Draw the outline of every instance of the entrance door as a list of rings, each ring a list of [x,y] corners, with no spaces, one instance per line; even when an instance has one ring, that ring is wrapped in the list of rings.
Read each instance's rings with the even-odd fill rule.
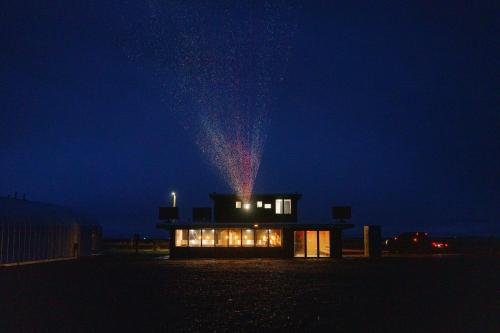
[[[317,257],[318,255],[318,243],[317,232],[316,230],[310,231],[309,229],[306,233],[306,247],[307,257]]]
[[[325,257],[330,257],[331,253],[330,248],[330,230],[308,230],[306,231],[294,231],[294,257],[306,257],[310,258]]]
[[[305,257],[305,232],[303,231],[294,231],[294,257]]]

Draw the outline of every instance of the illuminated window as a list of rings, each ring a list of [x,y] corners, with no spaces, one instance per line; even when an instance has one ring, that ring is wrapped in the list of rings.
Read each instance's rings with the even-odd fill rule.
[[[272,209],[272,204],[268,203],[267,202],[264,206],[265,209]]]
[[[228,245],[228,240],[229,238],[227,229],[217,229],[215,230],[216,240],[216,246],[219,247],[227,247]]]
[[[268,245],[268,230],[266,229],[256,229],[256,236],[255,234],[256,242],[256,246],[259,247],[267,247]]]
[[[268,230],[269,236],[269,247],[280,247],[281,245],[281,230],[279,229],[270,229]]]
[[[236,201],[235,206],[237,209],[243,208],[242,207],[242,202],[240,201]]]
[[[294,257],[305,257],[305,232],[303,231],[295,231],[294,234]]]
[[[253,247],[254,245],[254,230],[252,229],[246,229],[242,230],[242,235],[243,239],[242,239],[244,248],[245,247]]]
[[[188,230],[184,229],[177,229],[176,232],[175,237],[175,241],[176,247],[187,247],[188,245]]]
[[[203,229],[202,232],[202,246],[205,247],[214,247],[215,243],[215,233],[214,229]]]
[[[201,229],[190,229],[189,232],[189,247],[200,247],[201,245]]]
[[[241,246],[241,229],[229,229],[229,246],[237,247]]]
[[[319,231],[319,256],[322,257],[330,257],[330,232],[328,231]]]
[[[309,231],[309,229],[306,233],[306,247],[307,257],[317,257],[317,249],[318,251],[317,244],[317,231]]]
[[[276,199],[275,202],[275,214],[283,214],[283,199]]]
[[[284,214],[290,215],[291,213],[292,215],[291,199],[284,199]]]
[[[262,208],[263,206],[263,202],[261,201],[257,201],[257,208]]]
[[[251,208],[251,204],[249,203],[245,203],[243,206],[244,209],[249,210]]]

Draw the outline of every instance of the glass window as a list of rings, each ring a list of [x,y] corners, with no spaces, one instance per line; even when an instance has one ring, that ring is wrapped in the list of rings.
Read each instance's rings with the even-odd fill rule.
[[[303,231],[295,231],[294,234],[294,257],[305,257],[305,232]]]
[[[243,243],[243,246],[249,247],[253,247],[254,245],[254,230],[252,229],[246,229],[242,230],[242,234],[243,240],[242,238]]]
[[[190,229],[189,232],[189,247],[200,247],[201,245],[201,229]]]
[[[216,246],[219,247],[227,247],[228,245],[228,240],[229,238],[227,229],[217,229],[215,230],[216,238]]]
[[[330,257],[330,232],[328,231],[319,231],[319,256],[322,257]]]
[[[203,229],[202,232],[202,238],[203,236],[202,242],[202,246],[205,247],[214,247],[215,243],[215,233],[214,229]]]
[[[317,231],[309,231],[309,229],[306,233],[306,241],[307,257],[317,257]]]
[[[229,246],[241,246],[241,229],[229,229]]]
[[[284,214],[286,214],[290,215],[292,213],[291,200],[292,199],[285,199],[284,202]]]
[[[272,204],[268,203],[267,202],[264,206],[265,209],[272,209]]]
[[[176,247],[187,247],[188,245],[188,230],[184,229],[177,229],[176,232],[175,237],[175,241]]]
[[[244,209],[249,210],[251,208],[251,204],[250,203],[246,203],[243,205]]]
[[[257,208],[262,208],[263,206],[263,202],[261,201],[257,201]]]
[[[256,229],[256,236],[255,234],[256,242],[256,246],[259,247],[267,247],[268,245],[268,230],[266,229]]]
[[[275,214],[283,214],[283,199],[276,199],[275,202]]]
[[[269,246],[272,247],[280,247],[281,245],[281,230],[279,229],[269,229]]]
[[[243,208],[242,207],[242,202],[240,201],[236,201],[235,206],[237,209]]]

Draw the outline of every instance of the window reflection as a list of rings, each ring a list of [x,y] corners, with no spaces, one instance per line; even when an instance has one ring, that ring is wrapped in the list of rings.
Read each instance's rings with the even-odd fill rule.
[[[292,212],[291,203],[291,199],[284,199],[284,214],[290,215]]]
[[[229,229],[229,246],[241,246],[241,229]]]
[[[269,229],[269,247],[277,247],[281,246],[281,230],[279,229]]]
[[[184,229],[178,229],[176,230],[175,239],[175,243],[177,247],[184,247],[188,246],[188,230]]]
[[[242,238],[243,243],[243,246],[249,247],[253,247],[254,245],[254,230],[252,229],[246,229],[242,230],[242,234],[243,240]]]
[[[201,229],[190,229],[189,232],[189,246],[192,247],[200,247],[201,245]]]
[[[283,214],[283,199],[276,199],[275,202],[275,214]]]
[[[319,231],[319,256],[322,257],[330,257],[330,232],[328,231]]]
[[[203,229],[202,232],[202,246],[205,247],[213,247],[215,242],[214,241],[214,236],[215,232],[214,229]]]
[[[278,247],[282,246],[282,229],[254,229],[248,228],[244,229],[238,228],[233,228],[229,229],[175,229],[175,246],[178,247],[229,247]]]
[[[267,247],[268,245],[268,230],[266,229],[257,229],[256,232],[255,239],[256,237],[256,242],[255,242],[257,247]]]
[[[216,235],[216,246],[219,247],[227,247],[228,245],[228,240],[229,238],[227,229],[216,229],[215,233]]]
[[[307,257],[317,257],[317,230],[311,231],[308,230],[306,233],[306,241]]]
[[[305,257],[305,232],[303,231],[295,231],[294,234],[294,257]]]

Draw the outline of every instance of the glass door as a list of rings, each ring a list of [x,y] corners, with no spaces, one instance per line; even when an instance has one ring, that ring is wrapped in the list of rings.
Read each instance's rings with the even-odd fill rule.
[[[305,257],[305,232],[303,231],[294,231],[294,257]]]
[[[317,232],[316,230],[310,231],[309,229],[306,233],[306,249],[307,257],[317,257],[318,255],[318,243]]]

